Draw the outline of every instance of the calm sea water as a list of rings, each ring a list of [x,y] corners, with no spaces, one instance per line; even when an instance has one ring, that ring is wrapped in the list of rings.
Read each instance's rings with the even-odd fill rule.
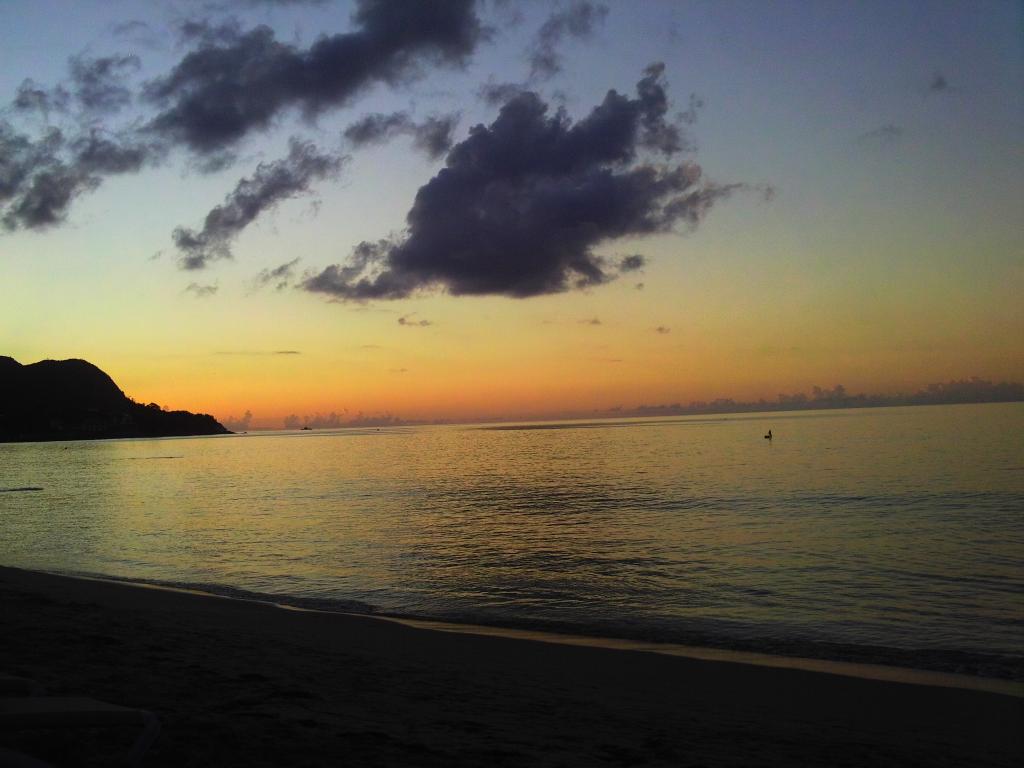
[[[201,438],[0,445],[0,564],[192,586],[230,594],[269,594],[284,602],[460,621],[902,664],[1024,678],[1024,403],[572,423],[496,427],[454,426],[259,434]]]

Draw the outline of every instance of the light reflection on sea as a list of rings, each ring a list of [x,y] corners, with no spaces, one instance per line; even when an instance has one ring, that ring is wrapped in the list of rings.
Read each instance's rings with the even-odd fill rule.
[[[543,428],[455,426],[257,434],[231,437],[0,445],[0,519],[0,564],[274,595],[292,602],[442,619],[895,663],[1020,677],[1024,647],[1024,403],[553,424]],[[760,437],[770,427],[775,440]]]

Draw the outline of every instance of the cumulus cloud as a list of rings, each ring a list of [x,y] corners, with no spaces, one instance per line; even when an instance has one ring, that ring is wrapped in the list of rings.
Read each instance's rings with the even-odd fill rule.
[[[259,272],[253,280],[253,287],[257,290],[272,284],[277,291],[281,291],[288,287],[294,275],[295,269],[301,258],[297,257],[290,261],[273,268],[264,269]]]
[[[286,200],[306,192],[315,180],[334,177],[340,170],[343,158],[334,155],[322,153],[311,143],[292,138],[289,153],[285,158],[269,163],[261,163],[251,177],[243,178],[226,198],[224,203],[213,208],[207,215],[200,232],[180,226],[173,231],[173,239],[181,254],[178,264],[185,269],[203,269],[211,260],[231,258],[231,242],[263,212]]]
[[[696,226],[715,204],[746,185],[720,185],[704,180],[698,164],[676,159],[683,150],[680,127],[666,120],[669,107],[661,63],[648,66],[633,98],[613,90],[586,116],[574,123],[562,109],[551,115],[548,105],[534,92],[519,93],[506,103],[491,126],[479,125],[447,154],[445,167],[419,190],[408,216],[405,237],[358,244],[346,263],[331,265],[302,281],[303,288],[342,300],[400,299],[418,292],[441,289],[453,295],[502,295],[522,298],[599,285],[617,277],[619,266],[594,252],[595,247],[609,241],[671,231],[679,226]]]
[[[242,417],[238,417],[233,415],[229,417],[222,422],[227,429],[234,432],[241,432],[248,431],[253,417],[251,410],[246,410]]]
[[[407,135],[412,137],[414,146],[425,153],[430,159],[436,159],[448,152],[453,142],[453,134],[458,122],[459,116],[455,113],[438,116],[431,116],[417,124],[408,112],[399,111],[389,114],[376,113],[370,114],[351,124],[344,130],[344,137],[355,147],[383,143],[398,135]]]
[[[197,298],[205,298],[216,294],[219,288],[216,284],[204,285],[195,282],[191,282],[183,291],[187,293],[191,293]]]
[[[596,27],[602,23],[609,12],[606,6],[581,0],[576,0],[567,9],[553,12],[540,28],[531,46],[529,57],[532,79],[548,79],[561,71],[561,56],[558,49],[563,40],[567,37],[586,39],[592,35]]]
[[[243,33],[230,27],[190,29],[199,46],[184,57],[168,74],[147,84],[145,97],[162,110],[149,124],[149,129],[164,138],[203,154],[225,150],[251,132],[268,128],[285,109],[298,108],[308,119],[349,102],[360,90],[378,81],[397,85],[418,76],[424,64],[463,66],[486,34],[475,12],[473,0],[448,0],[442,3],[390,2],[383,0],[358,0],[352,19],[354,31],[323,37],[305,50],[277,40],[272,30],[264,25]]]
[[[302,427],[308,427],[314,429],[333,429],[349,427],[374,427],[399,426],[410,423],[389,414],[377,415],[367,415],[360,411],[357,415],[350,415],[347,410],[340,414],[333,411],[327,414],[318,413],[301,417],[295,413],[284,418],[284,428],[289,429],[298,429]]]

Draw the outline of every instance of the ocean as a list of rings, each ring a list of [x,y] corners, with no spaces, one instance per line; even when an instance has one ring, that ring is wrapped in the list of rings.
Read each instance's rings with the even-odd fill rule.
[[[904,666],[1024,680],[1024,404],[1012,403],[490,425],[456,425],[261,433],[218,437],[0,444],[0,565],[176,586],[305,607]]]

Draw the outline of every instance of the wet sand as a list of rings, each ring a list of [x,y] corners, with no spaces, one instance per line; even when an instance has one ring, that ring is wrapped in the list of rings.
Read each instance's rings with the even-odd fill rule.
[[[83,695],[156,712],[164,730],[144,761],[146,766],[273,765],[589,766],[600,765],[1016,765],[1024,759],[1024,698],[997,693],[873,680],[802,670],[494,636],[444,632],[366,617],[285,610],[270,605],[0,568],[0,672],[34,678],[51,694]],[[62,765],[100,765],[131,736],[103,731],[0,731],[0,742]]]

